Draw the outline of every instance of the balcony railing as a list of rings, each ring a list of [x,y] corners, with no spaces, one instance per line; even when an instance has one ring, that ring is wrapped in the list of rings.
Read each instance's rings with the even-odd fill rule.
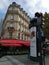
[[[12,33],[14,31],[14,27],[8,27],[8,31]]]
[[[8,13],[18,13],[18,11],[14,10],[8,10]]]

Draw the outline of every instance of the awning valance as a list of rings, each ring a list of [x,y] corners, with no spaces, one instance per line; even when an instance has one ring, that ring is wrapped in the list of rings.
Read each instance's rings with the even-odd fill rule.
[[[7,40],[3,39],[5,40],[0,40],[0,43],[4,46],[12,46],[10,45],[15,46],[22,46],[22,44],[26,46],[30,46],[30,42],[29,41],[21,40],[8,40],[10,39]]]

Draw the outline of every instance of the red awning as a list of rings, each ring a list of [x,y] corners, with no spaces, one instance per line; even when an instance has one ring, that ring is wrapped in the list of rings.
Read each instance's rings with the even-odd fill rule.
[[[11,44],[8,43],[4,44],[1,45],[5,46],[11,46],[22,47],[22,45],[20,44]]]
[[[25,46],[30,46],[30,42],[22,40],[11,40],[7,39],[9,40],[0,40],[0,43],[4,46],[22,46],[23,43]]]
[[[0,40],[0,43],[20,43],[20,41],[18,40]]]
[[[30,46],[30,42],[26,41],[23,43],[21,43],[28,47]]]

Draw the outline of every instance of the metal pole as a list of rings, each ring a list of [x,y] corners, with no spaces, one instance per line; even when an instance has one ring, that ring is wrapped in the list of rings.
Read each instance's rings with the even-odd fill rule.
[[[42,51],[41,42],[40,45],[40,52],[39,61],[39,65],[43,65],[43,61],[41,60],[43,60],[42,55]]]
[[[39,65],[45,65],[45,48],[44,50],[42,46],[43,44],[44,43],[40,42],[40,52],[39,61]]]
[[[45,65],[45,49],[43,49],[43,65]]]

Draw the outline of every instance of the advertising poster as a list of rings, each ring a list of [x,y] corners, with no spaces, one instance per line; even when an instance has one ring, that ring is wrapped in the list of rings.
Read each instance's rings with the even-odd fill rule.
[[[32,27],[30,30],[30,56],[37,57],[37,53],[36,42],[36,27]]]

